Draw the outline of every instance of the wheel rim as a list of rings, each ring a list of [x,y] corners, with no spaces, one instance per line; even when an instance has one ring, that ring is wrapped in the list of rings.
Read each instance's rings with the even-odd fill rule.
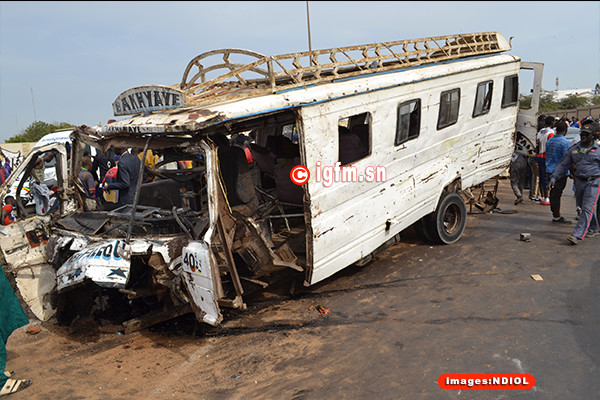
[[[462,217],[462,212],[459,206],[455,204],[451,204],[446,208],[443,218],[443,223],[444,231],[449,235],[453,235],[459,231],[460,229]]]

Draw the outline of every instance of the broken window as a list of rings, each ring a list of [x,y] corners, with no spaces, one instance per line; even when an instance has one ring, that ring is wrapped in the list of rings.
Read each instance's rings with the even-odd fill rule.
[[[440,105],[438,121],[437,125],[437,129],[439,130],[454,124],[457,122],[459,113],[460,95],[460,89],[458,88],[447,91],[441,93],[440,100]]]
[[[481,116],[488,113],[491,107],[491,103],[493,90],[493,81],[489,80],[491,81],[482,82],[478,84],[477,88],[475,101],[473,113],[473,117]]]
[[[59,198],[57,192],[63,179],[56,157],[56,153],[52,151],[48,151],[44,153],[40,152],[34,156],[22,175],[17,179],[10,192],[17,202],[17,215],[19,219],[23,219],[33,215],[45,215],[59,208]]]
[[[370,113],[363,113],[338,120],[338,126],[339,152],[338,154],[341,165],[346,165],[364,158],[371,153],[371,120]]]
[[[504,84],[502,102],[502,109],[510,106],[516,105],[518,101],[518,77],[515,73],[515,75],[508,76],[504,78]]]
[[[421,107],[421,101],[419,99],[402,103],[398,106],[397,113],[397,120],[396,135],[394,144],[397,146],[407,141],[418,137],[420,129]]]

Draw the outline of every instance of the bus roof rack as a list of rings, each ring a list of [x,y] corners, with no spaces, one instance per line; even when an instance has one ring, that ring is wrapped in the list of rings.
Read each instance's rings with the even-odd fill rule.
[[[172,87],[184,91],[187,105],[199,105],[280,92],[359,76],[428,64],[503,52],[511,50],[511,44],[498,32],[484,32],[441,36],[309,51],[270,56],[242,49],[224,49],[211,51],[201,54],[190,61],[185,70],[181,83]],[[220,55],[221,59],[211,64],[209,63]],[[235,62],[239,58],[250,59],[242,62]],[[217,77],[209,77],[216,73]]]

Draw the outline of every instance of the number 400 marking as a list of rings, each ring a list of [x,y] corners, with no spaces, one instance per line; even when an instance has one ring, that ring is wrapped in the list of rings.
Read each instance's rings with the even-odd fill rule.
[[[187,265],[192,272],[196,272],[196,270],[200,270],[200,263],[198,257],[192,253],[187,253],[186,251],[183,261],[185,265]]]

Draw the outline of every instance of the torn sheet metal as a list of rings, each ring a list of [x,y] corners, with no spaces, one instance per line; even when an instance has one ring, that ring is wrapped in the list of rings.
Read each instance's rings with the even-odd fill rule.
[[[176,264],[175,260],[185,243],[178,238],[174,238],[168,241],[136,240],[127,245],[121,240],[107,240],[88,244],[80,237],[62,237],[54,248],[56,252],[71,250],[77,250],[57,271],[57,290],[61,291],[67,288],[75,286],[83,282],[86,278],[91,280],[99,286],[109,288],[125,288],[129,278],[132,257],[147,257],[157,254],[161,255],[158,259],[154,258],[153,264],[157,269],[162,268],[167,269],[172,272]]]
[[[196,315],[197,319],[214,326],[221,322],[222,318],[215,294],[215,289],[214,278],[212,274],[213,268],[211,268],[209,248],[204,242],[192,242],[183,249],[183,273],[182,275],[187,288],[192,298],[192,307]]]
[[[76,232],[80,232],[89,235],[94,235],[99,231],[108,220],[108,218],[105,213],[91,212],[80,212],[82,213],[73,214],[66,217],[57,222],[58,225],[65,229]]]
[[[107,242],[103,242],[92,247],[79,252],[70,257],[65,264],[61,266],[57,272],[57,288],[59,291],[83,282],[85,278],[91,279],[98,285],[102,287],[125,288],[128,280],[130,269],[130,259],[125,258],[123,252],[123,242],[119,240],[114,240]]]
[[[21,267],[40,264],[46,262],[45,248],[48,242],[50,234],[48,228],[51,220],[50,216],[42,216],[44,217],[33,218],[21,224],[13,224],[6,226],[0,226],[0,238],[2,251],[8,265],[15,270]]]
[[[52,317],[57,311],[52,305],[51,296],[56,286],[56,276],[54,268],[50,265],[46,264],[41,264],[19,269],[15,277],[16,283],[23,300],[27,303],[34,315],[42,321],[46,321]]]

